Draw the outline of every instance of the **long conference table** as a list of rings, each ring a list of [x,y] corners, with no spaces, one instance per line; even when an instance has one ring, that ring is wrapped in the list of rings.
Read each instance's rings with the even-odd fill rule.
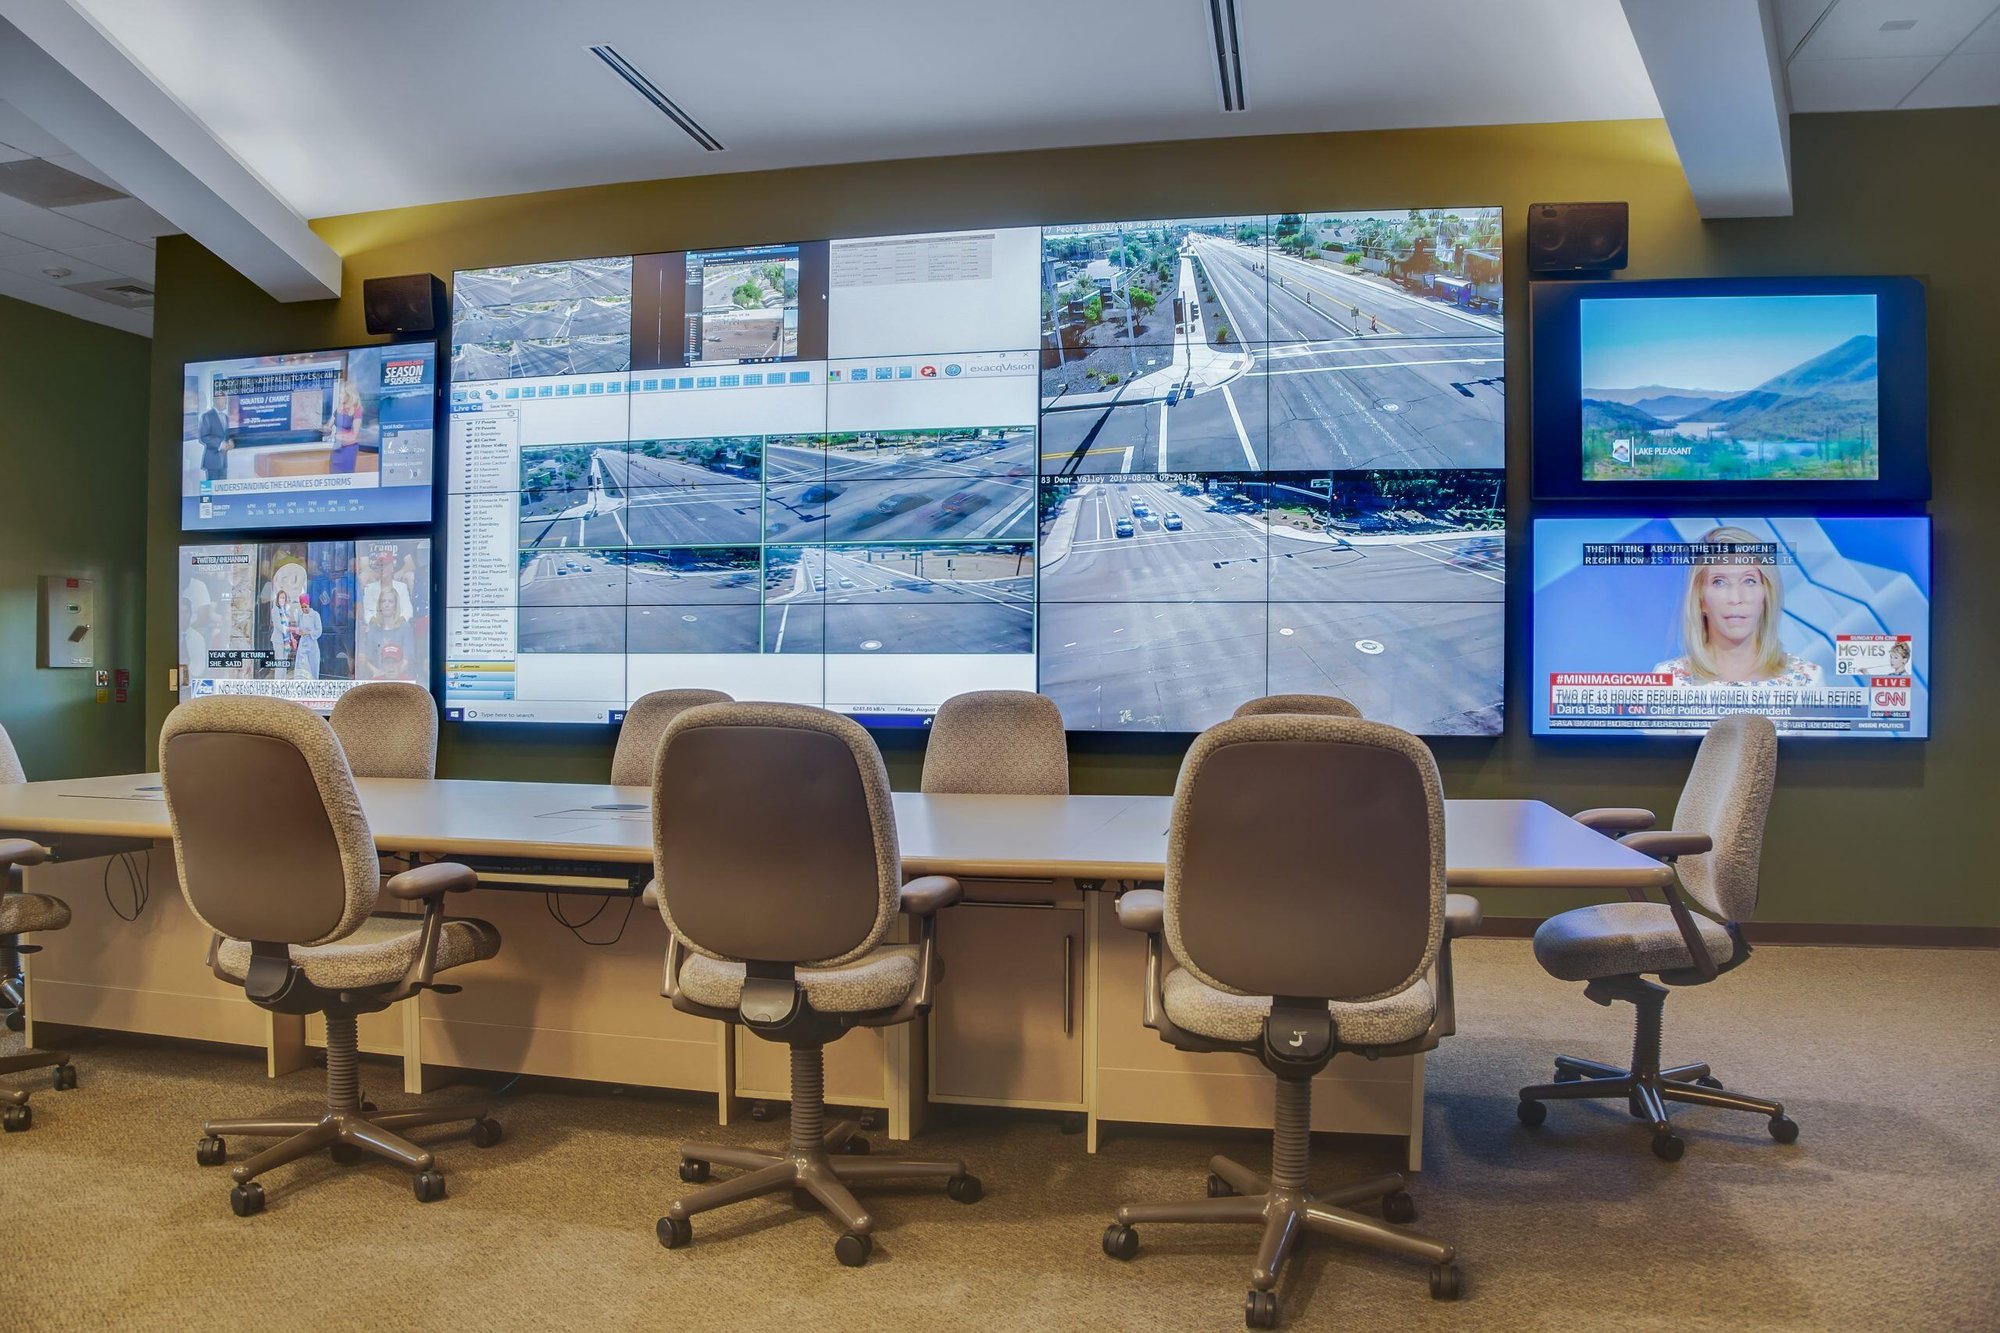
[[[965,899],[939,919],[939,946],[946,969],[929,1022],[854,1032],[828,1049],[827,1100],[885,1115],[890,1138],[911,1137],[930,1103],[998,1105],[1068,1113],[1096,1150],[1101,1125],[1125,1122],[1269,1127],[1273,1081],[1248,1057],[1177,1052],[1144,1027],[1144,939],[1117,927],[1112,903],[1121,888],[1163,880],[1171,798],[1158,796],[955,796],[894,794],[904,873],[953,875],[965,884]],[[714,1094],[723,1124],[746,1106],[758,1117],[789,1096],[784,1051],[728,1026],[675,1011],[661,999],[665,925],[635,897],[652,861],[648,788],[461,780],[358,779],[359,795],[382,854],[466,860],[481,871],[481,888],[451,904],[500,928],[500,956],[451,974],[459,994],[431,993],[362,1020],[363,1051],[401,1058],[404,1088],[417,1093],[456,1069],[522,1073]],[[74,920],[27,959],[33,1024],[120,1030],[263,1047],[272,1076],[305,1067],[324,1038],[320,1021],[266,1013],[204,966],[209,937],[178,893],[160,777],[146,774],[0,786],[0,835],[33,837],[55,848],[58,859],[28,871],[29,887],[65,898]],[[1535,800],[1446,800],[1446,876],[1453,891],[1508,888],[1658,889],[1667,869]],[[1422,1167],[1423,1057],[1335,1060],[1317,1082],[1314,1129],[1407,1136],[1411,1170]],[[745,810],[744,836],[783,836],[783,808]],[[272,891],[283,892],[284,867],[272,866]],[[1461,1012],[1480,1002],[1460,989]]]

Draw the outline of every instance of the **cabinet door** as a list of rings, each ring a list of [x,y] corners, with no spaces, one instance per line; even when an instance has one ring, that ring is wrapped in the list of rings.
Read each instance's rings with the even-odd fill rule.
[[[1082,1028],[1083,912],[1065,907],[960,904],[938,915],[938,945],[944,966],[931,1016],[931,1093],[939,1100],[1081,1110],[1083,1091]]]

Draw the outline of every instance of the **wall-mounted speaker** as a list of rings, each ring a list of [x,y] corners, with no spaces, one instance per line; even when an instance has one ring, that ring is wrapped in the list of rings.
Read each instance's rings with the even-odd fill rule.
[[[1529,271],[1536,274],[1591,273],[1625,269],[1628,256],[1628,204],[1624,202],[1530,204],[1528,213],[1527,258]]]
[[[421,273],[368,279],[364,281],[364,312],[367,331],[372,335],[435,334],[445,319],[445,286],[441,279],[432,274]]]

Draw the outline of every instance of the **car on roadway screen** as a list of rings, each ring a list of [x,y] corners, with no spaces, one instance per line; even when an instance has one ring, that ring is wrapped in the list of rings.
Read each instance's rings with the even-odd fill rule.
[[[1115,533],[1118,538],[1129,538],[1134,536],[1135,530],[1131,520],[1120,518],[1115,525]]]
[[[1163,517],[1163,525],[1166,530],[1173,531],[1182,530],[1184,525],[1181,517],[1177,512],[1169,511]]]

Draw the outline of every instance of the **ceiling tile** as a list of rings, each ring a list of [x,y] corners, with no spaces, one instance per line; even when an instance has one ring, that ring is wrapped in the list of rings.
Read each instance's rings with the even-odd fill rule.
[[[68,153],[67,147],[10,104],[0,100],[0,142],[31,156],[50,156]]]
[[[1958,48],[1957,54],[2000,54],[2000,7],[1996,7],[1995,13]]]
[[[1891,110],[1938,64],[1936,57],[1920,56],[1877,59],[1795,62],[1788,71],[1792,109],[1797,112]]]
[[[107,187],[123,191],[124,187],[112,179],[109,175],[88,162],[79,154],[65,153],[59,155],[51,156],[47,160],[67,170],[87,178]]]
[[[16,255],[27,252],[41,250],[43,246],[35,242],[6,234],[0,232],[0,256]]]
[[[120,240],[104,244],[65,251],[72,257],[90,264],[109,269],[122,276],[152,282],[155,274],[155,252],[151,246],[142,243]]]
[[[1946,56],[1995,10],[1995,0],[1841,0],[1821,22],[1795,57],[1795,61],[1930,56]],[[1882,32],[1883,23],[1916,20],[1912,28]]]
[[[1824,12],[1829,9],[1836,0],[1777,0],[1776,17],[1781,50],[1788,58]]]
[[[0,269],[35,278],[60,286],[118,278],[124,275],[112,269],[77,258],[72,255],[45,250],[38,250],[20,254],[0,257]],[[68,269],[68,273],[59,278],[51,277],[47,269]]]
[[[67,217],[93,226],[128,240],[150,241],[162,235],[178,234],[179,228],[138,200],[128,198],[74,206],[55,210]]]
[[[44,248],[59,250],[105,243],[119,238],[77,219],[6,197],[0,197],[0,232],[35,243]]]
[[[25,160],[32,155],[13,148],[0,142],[0,162],[7,162]]]
[[[1903,108],[1965,107],[2000,105],[2000,53],[1973,53],[1962,50],[1944,61],[1899,104]]]

